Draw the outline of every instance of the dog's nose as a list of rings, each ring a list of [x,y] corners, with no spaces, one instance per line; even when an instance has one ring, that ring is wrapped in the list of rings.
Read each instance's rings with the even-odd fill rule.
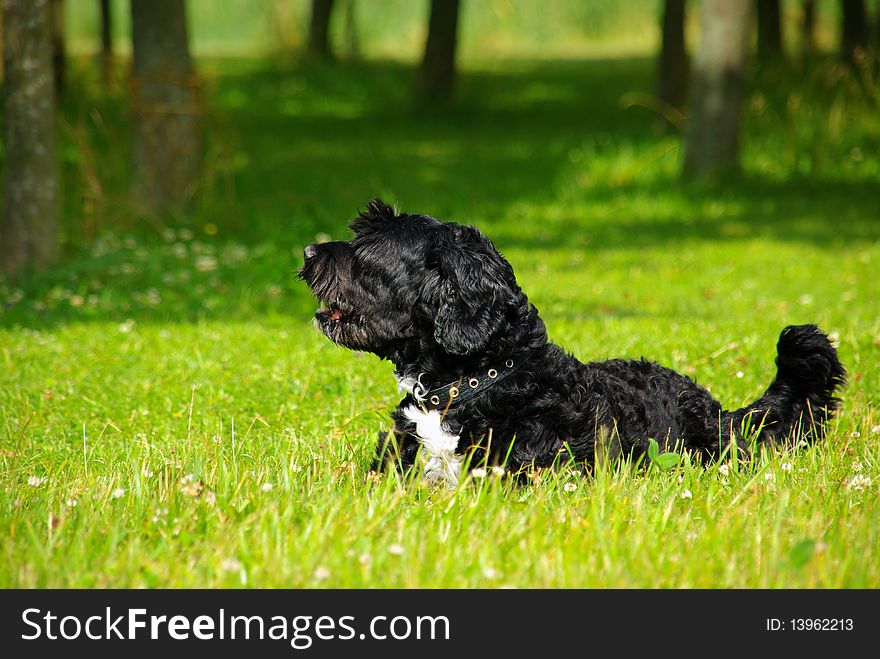
[[[313,258],[317,253],[317,246],[314,244],[310,244],[305,247],[304,251],[304,255],[305,259]]]

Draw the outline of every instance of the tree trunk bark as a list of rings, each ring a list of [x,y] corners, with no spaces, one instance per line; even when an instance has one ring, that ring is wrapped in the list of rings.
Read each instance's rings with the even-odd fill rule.
[[[736,172],[739,168],[741,113],[749,31],[751,0],[702,0],[700,14],[701,40],[694,59],[694,78],[690,105],[691,113],[688,122],[683,174],[687,178],[711,178]]]
[[[813,55],[816,51],[816,0],[803,0],[802,45],[804,53],[808,55]]]
[[[419,95],[423,101],[444,104],[450,103],[452,99],[456,72],[455,63],[458,23],[460,8],[460,0],[431,0],[429,23],[424,56],[417,85]]]
[[[62,94],[64,89],[66,69],[66,56],[65,41],[64,18],[64,5],[63,0],[51,0],[51,26],[52,60],[54,80],[56,95]]]
[[[134,116],[134,199],[140,210],[152,213],[161,213],[184,206],[193,197],[201,163],[202,141],[200,119],[201,111],[199,82],[189,50],[184,0],[132,0],[132,100]]]
[[[110,0],[100,0],[101,40],[101,62],[102,76],[105,84],[109,84],[112,80],[113,72],[113,63],[112,18]]]
[[[3,54],[5,78],[4,87],[4,135],[5,151],[2,209],[0,216],[0,265],[9,278],[15,278],[23,269],[44,267],[56,261],[58,250],[59,193],[59,167],[57,155],[54,82],[51,55],[51,8],[49,0],[3,0]]]
[[[329,29],[334,0],[313,0],[308,43],[308,52],[310,56],[319,59],[328,60],[332,59],[333,55],[329,39]]]
[[[360,53],[360,42],[357,23],[356,0],[347,0],[344,13],[345,17],[344,31],[346,48],[348,57],[353,59],[359,57]]]
[[[758,32],[757,47],[759,59],[764,62],[779,58],[782,54],[782,28],[780,6],[780,0],[756,0]]]
[[[851,64],[856,64],[867,49],[869,33],[867,15],[864,0],[842,0],[841,56]]]
[[[662,41],[659,65],[659,86],[658,95],[661,101],[670,106],[681,109],[686,103],[689,74],[689,64],[685,40],[685,0],[666,0],[662,20]]]

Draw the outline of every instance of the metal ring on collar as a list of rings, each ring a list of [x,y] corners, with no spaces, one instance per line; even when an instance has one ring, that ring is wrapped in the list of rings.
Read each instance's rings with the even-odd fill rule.
[[[470,378],[468,382],[469,386],[473,389],[477,387],[479,385],[479,381],[475,378]]]
[[[460,392],[459,391],[458,387],[454,386],[452,386],[449,390],[449,394],[450,398],[454,398],[458,396]]]
[[[513,360],[512,359],[508,359],[505,363],[505,366],[508,368],[512,368],[514,364]]]
[[[440,401],[439,397],[437,395],[433,395],[430,399],[431,403],[435,405],[439,405]]]
[[[487,373],[488,377],[494,380],[497,376],[497,371],[494,369],[490,369]]]

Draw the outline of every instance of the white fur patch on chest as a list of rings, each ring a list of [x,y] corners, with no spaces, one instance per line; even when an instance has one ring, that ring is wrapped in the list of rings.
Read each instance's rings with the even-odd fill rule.
[[[462,456],[455,454],[455,450],[458,446],[460,437],[450,433],[443,428],[443,421],[439,411],[435,410],[425,412],[413,404],[403,409],[404,416],[415,424],[417,436],[421,446],[421,453],[424,464],[423,478],[430,483],[443,483],[455,487],[458,483],[461,468]]]

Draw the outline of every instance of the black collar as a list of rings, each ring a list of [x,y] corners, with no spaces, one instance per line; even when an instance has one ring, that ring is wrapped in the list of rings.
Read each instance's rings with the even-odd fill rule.
[[[511,375],[517,371],[534,357],[540,348],[532,348],[518,356],[507,360],[497,368],[489,368],[485,373],[463,376],[452,382],[429,390],[419,381],[413,389],[412,395],[425,410],[446,410],[480,394]]]

